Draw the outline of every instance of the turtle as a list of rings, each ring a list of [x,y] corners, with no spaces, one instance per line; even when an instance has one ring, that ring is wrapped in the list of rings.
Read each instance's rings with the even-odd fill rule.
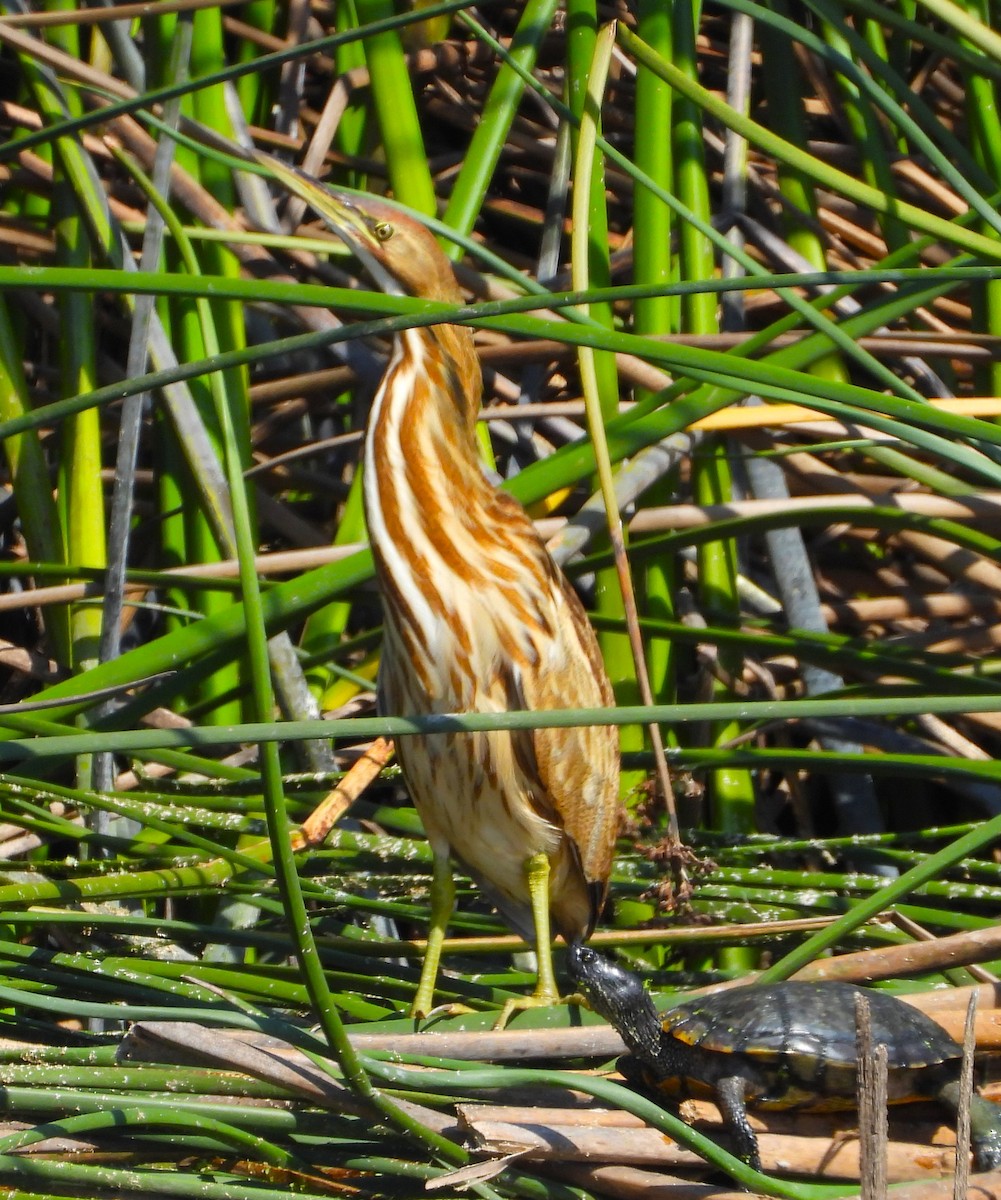
[[[569,948],[569,970],[592,1008],[616,1029],[631,1052],[617,1064],[628,1082],[657,1098],[684,1096],[691,1085],[712,1091],[740,1158],[760,1171],[757,1139],[748,1121],[745,1104],[775,1108],[851,1106],[856,1094],[857,1065],[855,999],[861,992],[869,1001],[874,1044],[886,1044],[888,1061],[887,1091],[890,1101],[932,1097],[955,1113],[958,1102],[962,1049],[936,1022],[911,1006],[886,993],[842,982],[789,981],[763,985],[751,984],[693,998],[659,1016],[639,976],[577,942]],[[971,1103],[972,1143],[978,1170],[1001,1167],[1001,1106],[975,1094]]]

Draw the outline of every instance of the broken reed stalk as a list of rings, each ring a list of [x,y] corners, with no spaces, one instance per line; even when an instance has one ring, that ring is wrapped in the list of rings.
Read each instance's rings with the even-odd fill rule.
[[[977,1001],[977,993],[975,989],[971,994],[967,1009],[963,1041],[963,1049],[956,1123],[956,1156],[953,1187],[953,1200],[965,1200],[969,1186],[971,1137],[970,1118],[971,1100],[973,1091],[974,1059],[976,1045],[975,1024]]]
[[[858,1065],[857,1084],[860,1148],[861,1200],[885,1200],[887,1193],[887,1156],[888,1134],[887,1099],[887,1049],[884,1043],[873,1047],[871,1016],[869,1002],[863,994],[856,994],[856,1024]]]

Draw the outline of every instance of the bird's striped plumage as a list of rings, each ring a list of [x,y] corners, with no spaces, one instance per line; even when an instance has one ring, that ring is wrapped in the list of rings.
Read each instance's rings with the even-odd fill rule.
[[[397,714],[604,706],[614,702],[594,637],[578,598],[553,563],[521,505],[486,481],[477,459],[473,425],[456,404],[454,382],[470,365],[453,362],[450,351],[472,354],[471,335],[457,326],[407,331],[400,340],[378,392],[370,418],[365,455],[365,508],[384,606],[386,629],[379,683],[382,709]],[[398,752],[406,779],[436,853],[453,852],[479,880],[516,930],[534,941],[523,866],[530,854],[545,852],[551,860],[550,912],[564,937],[585,937],[593,925],[610,867],[616,816],[618,752],[614,729],[599,727],[400,738]],[[439,336],[449,328],[451,346]]]
[[[594,635],[580,601],[553,562],[520,504],[486,480],[480,466],[474,430],[483,390],[480,370],[469,328],[444,324],[399,333],[372,408],[365,440],[364,483],[365,509],[386,621],[378,688],[382,712],[400,715],[608,706],[614,700]],[[540,973],[535,1002],[557,999],[550,954],[550,917],[565,939],[577,942],[589,935],[603,900],[612,858],[618,811],[618,738],[613,726],[583,728],[426,735],[397,739],[398,759],[434,851],[431,930],[414,1012],[422,1015],[431,1005],[440,947],[452,900],[449,854],[459,858],[513,927],[538,948]],[[272,162],[276,174],[314,206],[360,257],[386,291],[457,303],[461,298],[450,265],[426,228],[373,198],[359,200],[328,191],[307,177]]]

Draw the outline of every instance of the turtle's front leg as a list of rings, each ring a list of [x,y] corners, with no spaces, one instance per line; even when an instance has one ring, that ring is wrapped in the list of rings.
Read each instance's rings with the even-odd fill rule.
[[[754,1169],[760,1171],[761,1167],[757,1138],[748,1120],[745,1104],[745,1079],[739,1075],[720,1077],[715,1084],[717,1102],[724,1118],[724,1122],[732,1135],[737,1156]]]

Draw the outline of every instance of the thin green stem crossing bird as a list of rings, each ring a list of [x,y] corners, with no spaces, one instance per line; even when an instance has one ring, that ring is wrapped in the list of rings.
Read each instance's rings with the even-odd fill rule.
[[[481,467],[474,430],[482,399],[482,377],[469,328],[442,324],[399,332],[369,416],[364,453],[364,502],[386,622],[378,685],[380,711],[396,715],[600,707],[615,703],[594,634],[579,599],[550,556],[522,506],[487,480]],[[569,944],[588,938],[605,899],[618,819],[619,750],[616,728],[600,725],[581,728],[401,736],[396,747],[406,782],[433,851],[430,930],[412,1015],[425,1017],[432,1008],[442,945],[455,897],[450,858],[458,860],[506,920],[537,951],[538,977],[534,994],[506,1006],[501,1024],[514,1008],[558,1002],[551,952],[551,923]],[[333,192],[304,174],[267,159],[280,180],[310,204],[353,250],[379,287],[388,292],[451,302],[462,300],[447,258],[424,226],[381,201]]]

